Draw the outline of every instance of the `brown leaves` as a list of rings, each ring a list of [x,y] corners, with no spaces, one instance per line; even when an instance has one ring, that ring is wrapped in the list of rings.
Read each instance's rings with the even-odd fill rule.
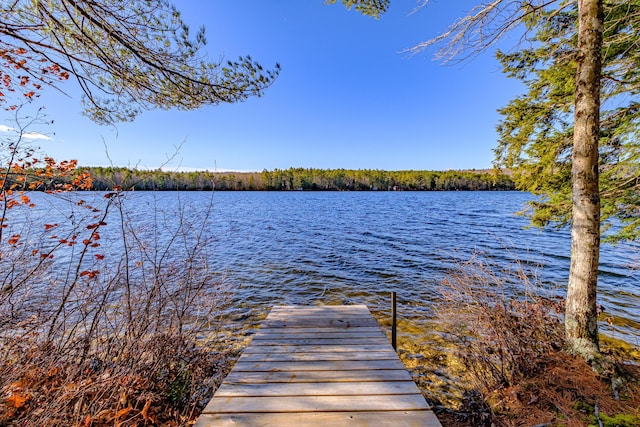
[[[92,190],[93,179],[90,173],[86,172],[82,172],[73,179],[72,185],[76,188],[83,190]]]
[[[149,399],[148,399],[143,408],[141,412],[142,417],[145,422],[150,420],[149,413],[149,409],[151,406],[152,401]]]
[[[13,407],[13,408],[18,409],[25,405],[25,404],[30,398],[29,394],[25,394],[20,392],[15,392],[17,393],[12,393],[11,396],[6,399],[6,403]]]
[[[100,271],[98,270],[85,270],[81,272],[80,273],[80,277],[87,277],[88,279],[92,279],[96,277],[100,274]]]
[[[38,91],[42,90],[42,84],[51,84],[56,80],[61,81],[68,80],[70,76],[69,72],[61,69],[59,65],[54,63],[47,66],[42,66],[41,63],[50,63],[50,61],[33,53],[22,47],[16,48],[6,48],[7,44],[0,44],[0,79],[0,84],[10,93],[20,90],[25,98],[29,101],[39,96]],[[6,97],[5,93],[0,92],[0,103],[4,102]],[[12,105],[7,109],[15,110],[19,107]]]
[[[26,71],[30,73],[27,59],[17,60],[16,56],[9,55],[5,49],[4,51],[0,51],[0,58],[5,59],[4,63],[0,63],[0,67],[4,66],[4,71],[0,69],[0,82],[9,93],[16,92],[16,89],[20,89],[23,96],[30,100],[39,96],[37,92],[43,87],[38,83],[32,83],[29,75],[20,74],[12,76],[16,70],[21,71]],[[0,103],[4,102],[6,95],[4,92],[0,92]],[[7,109],[12,110],[17,110],[17,105],[12,105]],[[20,49],[14,52],[23,52]]]
[[[76,239],[76,236],[72,236],[74,237],[70,240],[66,239],[60,239],[58,240],[60,244],[66,245],[71,247],[72,246],[76,244],[75,237]]]
[[[0,411],[0,415],[3,412],[10,417],[17,413],[21,409],[31,400],[31,396],[29,392],[25,390],[25,387],[22,381],[17,381],[5,386],[1,391],[7,396],[4,400],[5,407],[4,411]]]
[[[77,172],[77,163],[75,159],[58,162],[52,157],[37,158],[33,156],[34,150],[19,148],[18,144],[11,144],[7,146],[11,156],[17,160],[9,162],[5,167],[4,175],[0,180],[0,203],[4,204],[4,214],[0,220],[0,230],[8,227],[10,219],[6,211],[21,206],[34,209],[35,205],[26,191],[44,191],[49,194],[78,190],[90,190],[92,185],[92,177],[87,171]],[[92,248],[99,247],[100,234],[94,231],[84,243]],[[12,246],[17,245],[20,239],[20,235],[16,234],[5,240]],[[76,237],[69,239],[60,238],[59,243],[70,246],[76,245]],[[47,223],[43,225],[45,233],[59,225]],[[86,208],[98,213],[99,210],[87,205]],[[3,80],[5,84],[9,84],[10,78],[5,76]],[[29,83],[29,79],[21,79],[23,84]],[[96,228],[105,223],[97,223]],[[85,204],[78,202],[79,207]],[[47,254],[43,258],[51,257]]]
[[[16,344],[0,358],[0,425],[69,426],[112,427],[117,426],[128,427],[159,426],[168,427],[190,425],[196,410],[194,402],[201,399],[202,395],[193,396],[191,390],[207,390],[206,382],[220,365],[220,359],[207,349],[196,347],[195,342],[177,333],[169,335],[164,330],[150,335],[128,337],[124,334],[101,334],[93,337],[95,344],[81,361],[75,355],[83,351],[85,339],[64,341],[63,345],[56,342],[46,342],[35,334],[16,337]],[[143,317],[136,317],[131,321],[137,324]],[[188,402],[184,408],[178,402]]]
[[[19,205],[19,202],[14,199],[10,198],[8,199],[6,199],[5,204],[7,208],[7,209],[11,209]]]
[[[127,416],[136,411],[130,406],[128,406],[119,410],[111,409],[106,409],[99,412],[94,416],[88,415],[85,419],[85,426],[86,424],[89,419],[89,425],[98,426],[121,426],[127,420]],[[139,423],[134,423],[135,426],[142,425]],[[131,425],[128,422],[127,425]],[[129,416],[130,419],[132,416]]]
[[[115,416],[115,421],[118,422],[130,412],[132,411],[132,408],[131,407],[127,407],[118,411]]]

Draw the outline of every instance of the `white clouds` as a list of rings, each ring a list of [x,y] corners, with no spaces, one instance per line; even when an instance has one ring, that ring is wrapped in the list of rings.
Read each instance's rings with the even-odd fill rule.
[[[27,139],[36,140],[51,140],[52,138],[46,135],[40,133],[34,132],[28,132],[23,134],[23,137]]]
[[[51,140],[52,138],[46,135],[36,132],[26,132],[22,134],[23,138],[31,140]],[[5,125],[0,125],[0,132],[9,133],[17,133],[19,132],[15,129]]]

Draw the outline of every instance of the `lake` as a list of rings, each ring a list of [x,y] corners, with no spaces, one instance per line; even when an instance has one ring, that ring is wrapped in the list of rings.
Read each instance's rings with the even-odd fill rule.
[[[407,319],[431,316],[432,305],[438,301],[438,284],[460,262],[474,256],[498,266],[508,267],[518,260],[535,269],[540,282],[557,287],[560,294],[564,294],[569,268],[570,230],[527,229],[527,219],[516,215],[532,197],[528,194],[517,192],[218,192],[213,195],[212,215],[206,232],[211,238],[211,260],[214,267],[224,273],[237,299],[236,314],[253,317],[254,311],[265,312],[273,304],[333,304],[366,303],[376,312],[385,313],[389,310],[389,292],[397,291],[400,315]],[[635,344],[640,343],[640,290],[638,269],[640,253],[637,245],[606,245],[602,248],[599,284],[599,301],[615,321],[612,326],[602,325],[605,332]],[[176,201],[176,193],[136,193],[128,196],[139,206],[169,206]],[[211,200],[211,193],[181,193],[181,203],[191,209],[206,208]]]
[[[209,215],[203,234],[208,243],[208,257],[214,269],[224,276],[234,300],[227,317],[245,326],[257,324],[273,304],[367,304],[384,325],[390,309],[390,291],[397,291],[400,325],[427,325],[439,300],[439,284],[458,263],[474,257],[497,268],[511,268],[517,260],[535,272],[540,282],[563,296],[569,270],[570,230],[528,229],[526,218],[516,215],[532,197],[528,194],[516,192],[293,192],[133,192],[125,195],[132,214],[130,220],[143,233],[152,233],[153,222],[169,227],[182,216],[196,224]],[[613,321],[611,325],[603,324],[601,331],[636,345],[640,344],[640,271],[640,245],[622,244],[617,246],[604,245],[601,254],[599,285],[599,301]],[[47,203],[36,203],[50,216],[56,213]],[[111,224],[102,231],[106,235]],[[162,232],[155,238],[162,239]]]

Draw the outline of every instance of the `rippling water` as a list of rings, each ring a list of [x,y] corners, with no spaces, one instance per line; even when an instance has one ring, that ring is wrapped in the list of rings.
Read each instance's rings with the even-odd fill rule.
[[[527,220],[516,214],[532,196],[517,192],[275,192],[155,193],[135,193],[127,194],[127,204],[134,207],[132,220],[144,231],[154,218],[161,224],[174,221],[182,207],[191,221],[203,217],[212,206],[205,233],[210,240],[209,251],[213,267],[226,275],[226,281],[233,290],[235,302],[230,316],[236,319],[256,319],[264,315],[273,304],[325,304],[366,303],[380,319],[389,311],[389,292],[397,291],[400,315],[408,322],[419,323],[430,316],[438,298],[438,284],[457,263],[474,256],[498,266],[508,267],[518,260],[535,269],[542,283],[557,286],[558,294],[564,294],[569,267],[570,239],[568,230],[526,229]],[[603,325],[603,331],[636,345],[640,344],[640,285],[639,281],[640,249],[638,244],[602,247],[599,284],[599,300],[615,321],[611,326]],[[160,209],[160,215],[152,213]]]
[[[570,238],[568,230],[527,229],[527,219],[515,215],[532,196],[516,192],[220,192],[215,194],[209,232],[213,238],[214,266],[227,272],[227,278],[248,310],[266,310],[273,304],[312,304],[367,303],[374,311],[384,313],[389,309],[389,291],[397,291],[401,315],[410,318],[428,315],[437,299],[437,285],[456,264],[475,255],[505,268],[518,259],[535,268],[542,282],[559,286],[558,292],[563,294],[569,268]],[[619,319],[612,327],[604,326],[606,332],[636,344],[640,341],[640,325],[636,320],[640,311],[640,274],[631,268],[639,265],[640,252],[637,245],[606,246],[602,248],[598,297],[608,313]],[[184,196],[190,203],[206,205],[208,194],[190,193]]]

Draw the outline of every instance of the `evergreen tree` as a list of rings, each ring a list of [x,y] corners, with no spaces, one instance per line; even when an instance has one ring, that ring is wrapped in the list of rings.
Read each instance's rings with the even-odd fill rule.
[[[390,5],[390,0],[341,0],[342,5],[344,5],[348,10],[353,8],[364,15],[373,16],[371,17],[379,18],[379,16],[387,11]],[[335,4],[339,0],[325,0],[325,4]]]
[[[0,76],[5,87],[10,91],[23,92],[25,96],[33,96],[32,84],[38,89],[43,83],[58,86],[61,80],[75,78],[84,93],[83,102],[86,114],[96,122],[110,124],[134,119],[142,110],[153,108],[176,108],[188,110],[211,104],[240,102],[250,96],[259,96],[276,78],[280,67],[276,64],[274,70],[266,71],[248,56],[231,61],[211,62],[202,54],[202,48],[206,42],[203,29],[191,36],[179,13],[169,0],[149,0],[124,3],[118,0],[13,0],[0,5],[0,59],[3,65]],[[0,93],[1,102],[7,93]]]
[[[499,164],[514,169],[518,187],[542,196],[534,205],[532,219],[538,226],[553,222],[562,225],[570,222],[572,226],[571,268],[569,278],[565,317],[567,336],[574,350],[589,359],[597,355],[598,343],[596,297],[600,240],[603,233],[609,240],[636,239],[640,236],[640,147],[637,142],[638,130],[639,51],[638,16],[640,1],[581,1],[562,10],[546,12],[528,24],[536,31],[533,46],[510,55],[499,54],[506,73],[525,82],[528,92],[514,100],[500,112],[505,116],[498,128],[501,138],[496,154]]]
[[[563,226],[572,222],[572,198],[571,175],[574,127],[573,123],[577,40],[575,29],[578,9],[575,5],[560,11],[547,11],[537,19],[527,22],[533,34],[530,46],[509,54],[497,52],[506,74],[523,82],[527,88],[527,92],[511,101],[499,112],[504,116],[498,127],[500,137],[498,146],[495,150],[497,165],[513,170],[517,187],[542,197],[532,203],[531,218],[534,224],[541,226],[552,224]],[[638,143],[640,116],[640,33],[640,2],[604,2],[605,23],[602,56],[603,66],[601,95],[603,107],[600,112],[599,163],[600,200],[604,235],[610,240],[637,239],[640,233],[640,147]]]

